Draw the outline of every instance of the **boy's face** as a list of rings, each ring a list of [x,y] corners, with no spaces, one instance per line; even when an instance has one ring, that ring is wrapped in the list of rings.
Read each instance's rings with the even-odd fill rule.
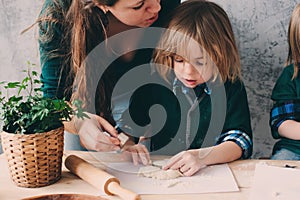
[[[188,61],[182,57],[177,55],[173,56],[174,70],[175,74],[178,80],[180,80],[185,86],[189,88],[193,88],[200,84],[201,84],[207,81],[212,77],[213,73],[213,68],[209,66],[200,49],[201,48],[192,48],[192,46],[190,46],[189,50],[190,54],[189,59]]]

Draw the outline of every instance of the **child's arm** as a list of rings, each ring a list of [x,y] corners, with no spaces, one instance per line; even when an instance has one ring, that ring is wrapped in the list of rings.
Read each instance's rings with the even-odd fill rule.
[[[283,137],[295,140],[300,140],[300,122],[299,122],[292,120],[287,120],[283,122],[282,122],[278,129],[278,133]]]
[[[300,117],[300,105],[298,89],[299,82],[298,84],[299,78],[293,79],[292,80],[292,76],[294,71],[294,65],[290,65],[285,67],[277,81],[273,89],[271,98],[274,102],[273,106],[270,113],[270,119],[269,123],[271,128],[273,138],[278,139],[282,137],[288,138],[294,140],[300,140],[300,123],[299,125]]]
[[[231,141],[227,141],[220,144],[213,147],[212,146],[213,149],[210,154],[202,159],[203,161],[206,165],[210,165],[224,163],[230,162],[236,160],[240,158],[242,154],[242,150],[240,146],[239,146],[235,143]]]
[[[300,138],[300,122],[298,122],[299,118],[299,113],[298,109],[300,104],[298,102],[290,100],[290,101],[281,102],[274,105],[271,111],[270,121],[270,125],[273,137],[276,139],[283,137],[288,138],[294,140],[299,140]]]
[[[171,158],[163,169],[168,170],[166,169],[171,169],[178,170],[186,176],[192,176],[201,169],[209,165],[224,163],[230,162],[236,160],[240,158],[242,154],[242,148],[235,143],[230,141],[226,141],[216,146],[207,148],[197,149],[185,151],[179,153]]]

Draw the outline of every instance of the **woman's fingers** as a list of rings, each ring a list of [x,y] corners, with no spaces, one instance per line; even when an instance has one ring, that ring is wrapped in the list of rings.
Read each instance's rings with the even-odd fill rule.
[[[111,142],[111,138],[105,135],[99,131],[97,134],[96,139],[95,137],[95,133],[93,132],[85,132],[83,136],[80,137],[81,142],[85,148],[90,149],[88,150],[103,151],[110,151],[119,150],[120,148],[120,147]]]
[[[120,144],[120,140],[118,138],[112,137],[108,137],[108,138],[112,144],[116,145],[114,146],[119,146]]]
[[[138,165],[139,161],[139,159],[138,152],[134,151],[132,151],[131,154],[132,154],[132,158],[134,165]]]
[[[97,120],[94,119],[96,118],[92,118],[87,120],[82,124],[80,129],[78,133],[80,137],[81,142],[87,149],[99,151],[107,151],[118,150],[119,148],[119,140],[110,136],[105,135],[99,128],[100,127]]]
[[[132,158],[133,163],[136,165],[139,163],[141,163],[145,165],[149,164],[150,160],[150,156],[148,151],[146,147],[144,145],[140,144],[135,144],[137,145],[132,145],[124,147],[123,150],[125,154],[126,154],[130,153]]]
[[[112,144],[109,144],[100,142],[96,142],[95,146],[95,150],[98,151],[115,151],[120,149],[121,148]]]
[[[139,145],[138,152],[139,157],[142,164],[144,165],[148,165],[150,161],[150,155],[147,149],[144,145],[138,144]]]
[[[117,138],[118,134],[117,130],[106,120],[103,118],[99,116],[96,116],[96,118],[98,122],[100,125],[100,127],[114,137]]]
[[[147,148],[145,146],[144,149],[145,147],[144,153],[145,151],[144,157],[145,155],[145,159],[143,160],[142,160],[144,165],[148,165],[149,164],[151,159],[150,158],[150,154]]]

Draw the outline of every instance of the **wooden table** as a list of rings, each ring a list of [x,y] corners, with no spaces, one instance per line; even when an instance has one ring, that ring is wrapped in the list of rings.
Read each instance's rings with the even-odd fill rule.
[[[15,200],[33,196],[36,196],[46,194],[58,194],[67,193],[69,194],[74,193],[78,194],[99,195],[99,192],[87,183],[72,174],[66,169],[63,166],[62,178],[57,182],[49,186],[38,188],[23,188],[15,186],[13,182],[10,179],[7,163],[5,156],[2,154],[0,157],[0,200]],[[201,200],[212,199],[228,200],[239,199],[244,200],[249,198],[254,173],[255,165],[259,163],[277,166],[285,166],[286,164],[300,167],[300,163],[296,161],[285,161],[263,160],[242,160],[229,163],[229,164],[240,190],[239,192],[217,193],[200,194],[178,195],[141,195],[143,200],[169,199],[176,200],[188,200],[203,199]],[[69,151],[66,154],[74,154],[79,156],[90,162],[96,161],[95,160],[91,152]],[[112,158],[111,154],[104,153],[97,153],[97,157],[101,156],[101,160],[106,161],[113,162],[118,160],[117,156]],[[113,196],[103,196],[105,199],[116,200],[121,198]]]

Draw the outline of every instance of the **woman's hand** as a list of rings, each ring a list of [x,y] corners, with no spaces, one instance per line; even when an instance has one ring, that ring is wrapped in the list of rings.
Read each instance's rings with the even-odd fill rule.
[[[117,131],[110,123],[100,116],[88,113],[89,118],[79,119],[77,117],[74,121],[76,129],[77,129],[80,140],[82,146],[90,150],[101,151],[110,151],[119,150],[120,148],[120,142],[116,135],[118,135]],[[108,136],[108,135],[104,133],[104,131],[110,134],[112,136]]]
[[[147,149],[144,145],[139,143],[137,144],[132,143],[128,142],[127,142],[122,149],[122,153],[126,156],[128,156],[132,157],[132,162],[133,160],[134,165],[139,165],[137,164],[141,163],[145,165],[148,165],[150,161],[150,157],[149,153]]]
[[[204,152],[201,152],[202,149],[189,150],[181,152],[172,157],[168,162],[163,168],[165,170],[169,169],[178,170],[185,176],[191,176],[193,175],[201,169],[206,167],[206,165],[204,162],[204,158],[209,154],[211,150],[212,149],[206,148],[210,150],[209,151],[205,153],[205,157],[202,157],[203,153]]]

